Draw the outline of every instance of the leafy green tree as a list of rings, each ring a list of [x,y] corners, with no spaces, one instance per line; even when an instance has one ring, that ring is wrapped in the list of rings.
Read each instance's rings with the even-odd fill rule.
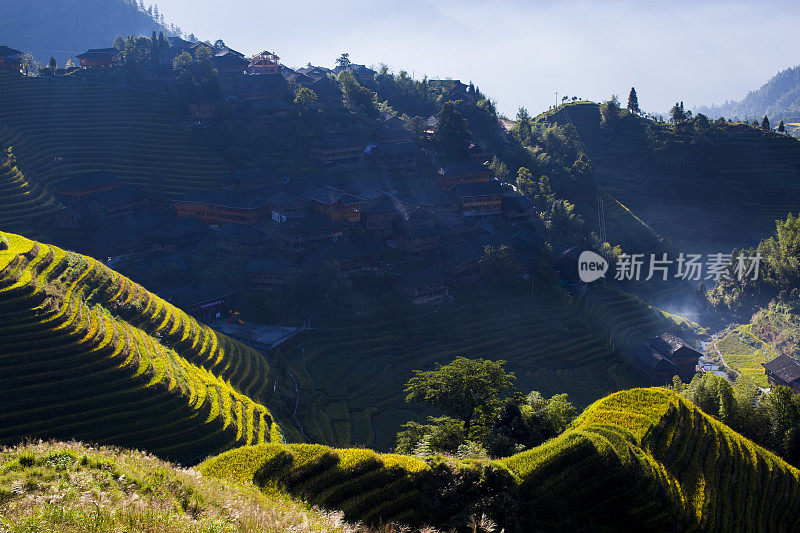
[[[362,112],[370,116],[374,116],[378,114],[376,93],[360,85],[352,73],[346,70],[342,70],[337,77],[340,84],[343,96],[343,100],[346,107],[353,111]]]
[[[770,122],[767,116],[765,115],[762,120],[761,124],[761,128],[766,131],[770,131],[771,129]]]
[[[489,166],[491,170],[494,177],[501,182],[505,182],[510,174],[508,168],[504,162],[500,160],[497,156],[493,156],[493,158]]]
[[[211,50],[205,47],[198,47],[195,51],[193,56],[185,51],[176,57],[173,62],[173,69],[175,74],[179,92],[184,98],[189,99],[199,92],[215,97],[219,94],[218,74],[211,61]]]
[[[513,387],[516,376],[503,368],[505,361],[496,361],[458,357],[450,363],[430,371],[415,371],[415,375],[405,385],[406,401],[418,403],[424,406],[440,408],[450,415],[459,419],[463,422],[464,433],[468,438],[475,414],[490,414],[498,407],[501,396]]]
[[[349,53],[342,53],[336,61],[337,67],[341,70],[345,70],[352,64],[349,57]]]
[[[438,122],[434,131],[434,139],[440,150],[450,157],[457,159],[462,159],[466,158],[470,137],[467,121],[461,113],[456,108],[453,102],[448,101],[443,104],[438,114]]]
[[[114,40],[113,43],[113,47],[117,49],[120,53],[124,52],[125,48],[125,40],[121,35],[117,35]]]
[[[679,124],[683,122],[686,118],[682,103],[677,103],[671,108],[670,113],[670,121],[675,124]]]
[[[533,178],[532,174],[528,168],[524,167],[520,167],[517,174],[516,183],[517,188],[520,193],[527,196],[535,196],[540,191],[537,183]]]
[[[399,453],[406,454],[430,455],[436,453],[443,453],[454,454],[465,441],[465,434],[463,422],[455,418],[444,416],[440,417],[428,417],[426,425],[411,421],[403,425],[401,431],[397,433],[395,450]]]
[[[481,271],[483,277],[487,285],[491,288],[496,290],[507,289],[513,289],[513,284],[516,264],[512,250],[510,246],[503,244],[498,247],[486,246],[484,250],[484,254],[480,261]]]
[[[318,98],[316,93],[312,89],[305,87],[300,87],[295,94],[294,103],[299,109],[304,110],[308,109],[312,105],[317,102]]]
[[[634,87],[632,87],[629,94],[627,106],[627,109],[636,114],[642,113],[639,107],[638,97],[636,91]]]

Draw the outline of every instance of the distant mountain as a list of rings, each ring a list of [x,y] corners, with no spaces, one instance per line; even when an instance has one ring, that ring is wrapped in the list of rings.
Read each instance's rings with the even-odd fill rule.
[[[62,67],[67,59],[83,52],[90,48],[110,47],[116,35],[148,35],[155,31],[168,29],[155,21],[156,15],[140,9],[134,1],[124,0],[0,0],[0,43],[25,52],[31,52],[38,61],[45,62],[53,55]]]
[[[725,102],[721,105],[701,106],[695,109],[696,112],[702,113],[712,118],[723,117],[727,118],[754,119],[760,120],[764,115],[768,116],[771,122],[785,121],[798,122],[796,118],[800,117],[800,65],[779,72],[757,90],[749,92],[747,96],[740,101]]]

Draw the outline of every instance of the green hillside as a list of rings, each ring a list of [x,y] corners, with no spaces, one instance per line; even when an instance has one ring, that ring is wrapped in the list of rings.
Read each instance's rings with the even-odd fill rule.
[[[395,520],[414,524],[431,523],[439,527],[461,526],[469,515],[485,513],[508,531],[555,530],[726,530],[774,531],[800,528],[800,472],[779,458],[729,429],[674,393],[658,388],[630,390],[613,394],[590,406],[564,434],[534,449],[498,461],[461,461],[439,457],[417,458],[379,454],[363,449],[333,449],[315,445],[265,445],[236,449],[206,461],[198,468],[205,474],[258,485],[269,492],[277,487],[320,506],[342,510],[349,520]]]
[[[122,87],[109,83],[71,79],[54,79],[13,76],[0,71],[0,92],[3,96],[3,104],[0,108],[0,147],[11,152],[16,159],[16,165],[7,164],[0,168],[0,225],[7,229],[28,230],[58,205],[53,191],[59,181],[84,172],[107,171],[119,176],[124,183],[139,186],[167,197],[190,189],[215,187],[228,167],[212,148],[197,138],[179,129],[177,122],[182,110],[177,96]]]
[[[104,532],[196,533],[200,532],[279,533],[290,531],[298,533],[355,533],[355,527],[342,522],[338,514],[313,509],[282,494],[265,494],[253,487],[237,486],[223,480],[199,475],[195,470],[179,468],[143,452],[74,443],[45,442],[0,449],[0,530],[12,533],[32,532],[63,533]]]
[[[281,432],[265,404],[272,392],[270,368],[263,355],[204,326],[176,308],[93,259],[6,233],[0,233],[0,376],[0,443],[16,443],[25,438],[79,439],[145,449],[167,458],[189,462],[234,446],[281,440]]]
[[[575,127],[596,171],[598,187],[624,206],[654,231],[687,252],[726,251],[732,247],[755,243],[773,228],[775,219],[784,218],[800,201],[800,142],[788,136],[771,133],[743,124],[703,124],[696,118],[678,126],[650,121],[623,111],[621,117],[611,125],[604,125],[600,105],[591,103],[567,104],[540,116],[537,120],[561,124],[571,124]],[[596,209],[593,183],[566,184],[566,197],[578,204],[590,226],[596,224]],[[624,228],[608,226],[609,242],[623,242],[630,237]],[[607,201],[607,210],[616,208]]]
[[[300,384],[301,394],[298,417],[306,434],[315,441],[339,446],[366,445],[384,450],[394,445],[393,438],[402,423],[420,415],[404,403],[403,387],[415,369],[430,369],[437,363],[446,364],[456,355],[507,360],[509,369],[515,372],[522,390],[538,390],[547,396],[567,392],[574,401],[584,406],[611,392],[643,383],[626,362],[628,352],[647,338],[674,327],[675,323],[659,311],[653,309],[631,295],[610,288],[606,291],[589,291],[584,298],[569,298],[559,290],[543,291],[533,298],[528,296],[499,298],[494,294],[467,302],[456,301],[437,310],[398,320],[368,326],[333,329],[311,330],[281,348],[289,366]]]

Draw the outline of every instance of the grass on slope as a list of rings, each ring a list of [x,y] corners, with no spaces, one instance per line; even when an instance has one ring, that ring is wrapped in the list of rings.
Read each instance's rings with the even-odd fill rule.
[[[437,310],[386,323],[332,330],[309,331],[281,348],[301,390],[298,416],[306,434],[317,442],[340,446],[365,445],[382,450],[389,449],[400,425],[422,414],[404,402],[403,386],[416,369],[430,369],[437,363],[446,364],[456,355],[475,356],[509,361],[507,367],[517,374],[519,390],[537,390],[548,396],[566,391],[576,403],[584,406],[611,392],[643,383],[624,360],[625,352],[645,339],[674,326],[673,322],[630,295],[612,290],[602,293],[589,292],[584,300],[568,298],[560,291],[540,292],[535,298],[525,296],[499,298],[491,293],[467,303],[450,303]],[[608,340],[613,335],[615,351]]]
[[[0,247],[0,382],[0,443],[17,443],[24,437],[69,439],[74,438],[146,449],[177,461],[193,462],[232,446],[281,440],[281,432],[268,409],[242,392],[262,398],[269,382],[269,367],[260,353],[217,333],[93,259],[10,234],[0,233],[4,245]]]
[[[228,169],[227,165],[209,146],[177,127],[177,120],[181,113],[180,101],[173,95],[122,87],[109,83],[71,79],[28,78],[0,72],[0,93],[4,96],[0,109],[0,147],[13,149],[18,168],[29,184],[36,184],[37,201],[32,204],[20,194],[0,195],[0,226],[18,230],[42,220],[41,209],[55,203],[54,190],[58,181],[86,172],[107,171],[119,176],[126,184],[137,185],[163,196],[193,189],[214,187]],[[0,190],[11,179],[0,175]]]
[[[757,337],[752,333],[750,323],[733,329],[715,343],[717,348],[729,367],[737,371],[741,377],[752,381],[762,388],[769,386],[762,364],[767,362],[780,355],[774,348]]]
[[[31,444],[0,450],[0,531],[12,533],[33,532],[143,532],[183,533],[196,532],[323,533],[367,531],[343,522],[341,514],[315,510],[278,493],[267,495],[250,485],[234,485],[215,478],[203,476],[193,469],[180,468],[142,452],[103,447],[97,448],[72,442]]]
[[[270,492],[278,488],[322,506],[344,511],[346,519],[372,521],[388,519],[417,524],[427,521],[442,527],[460,526],[469,514],[484,512],[509,531],[554,530],[704,530],[727,531],[754,530],[796,530],[800,525],[800,471],[708,416],[676,394],[663,388],[620,391],[594,403],[560,436],[530,450],[499,461],[461,461],[439,457],[415,458],[376,454],[368,450],[348,449],[337,450],[315,445],[264,445],[231,450],[200,465],[201,472],[238,482],[252,482]]]

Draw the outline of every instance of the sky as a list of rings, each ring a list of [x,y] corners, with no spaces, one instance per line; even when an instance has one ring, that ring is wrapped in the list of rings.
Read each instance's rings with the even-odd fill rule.
[[[158,0],[158,6],[168,21],[203,40],[223,39],[228,46],[250,55],[266,49],[277,53],[284,64],[294,68],[311,64],[332,67],[341,52],[348,52],[353,62],[375,67],[384,62],[394,73],[404,69],[418,78],[451,78],[471,81],[498,104],[498,109],[512,119],[521,105],[534,114],[546,109],[556,101],[555,93],[601,101],[616,93],[625,105],[630,88],[635,85],[643,111],[665,114],[678,99],[688,108],[742,98],[778,72],[800,63],[796,50],[800,50],[800,2],[785,0],[754,1],[690,0],[655,1],[645,0],[570,1],[548,0],[369,0],[290,1],[238,0]]]

